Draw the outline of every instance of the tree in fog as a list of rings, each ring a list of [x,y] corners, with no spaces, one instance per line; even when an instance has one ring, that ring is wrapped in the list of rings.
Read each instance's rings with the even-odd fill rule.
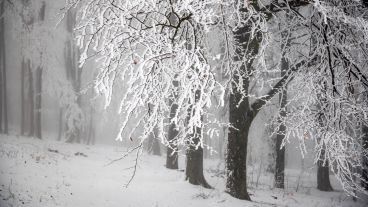
[[[76,103],[74,105],[77,109],[81,109],[81,96],[82,72],[82,68],[79,67],[79,63],[80,53],[79,48],[76,46],[74,36],[74,29],[76,22],[76,11],[77,10],[73,9],[68,10],[65,18],[66,22],[66,26],[68,37],[66,41],[64,51],[65,67],[66,77],[69,83],[69,86],[74,94],[73,96],[75,100],[72,102]],[[60,116],[66,116],[65,120],[67,121],[77,122],[72,124],[65,123],[66,130],[65,137],[67,142],[74,142],[81,143],[81,135],[82,125],[80,121],[79,121],[83,115],[81,110],[78,110],[76,115],[75,112],[77,111],[67,110],[61,108]],[[60,128],[64,127],[64,123],[60,123]],[[76,116],[76,120],[71,119],[72,116]]]
[[[42,122],[41,118],[42,114],[42,97],[43,69],[43,51],[45,47],[42,43],[42,35],[40,35],[43,30],[42,23],[45,19],[46,5],[45,1],[34,2],[26,1],[14,3],[16,8],[20,8],[20,15],[22,23],[22,49],[23,49],[21,69],[21,135],[34,136],[41,139],[42,137]]]
[[[4,1],[6,0],[1,0],[0,3],[0,133],[4,133],[7,134],[8,132],[8,110],[7,103],[8,105],[7,96],[7,70],[6,65],[5,34],[5,13],[8,2]]]

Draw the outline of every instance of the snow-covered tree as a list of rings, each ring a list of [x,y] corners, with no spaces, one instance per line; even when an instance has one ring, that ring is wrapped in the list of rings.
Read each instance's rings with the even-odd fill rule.
[[[205,144],[202,138],[203,115],[207,114],[206,108],[212,104],[211,97],[215,94],[219,94],[221,106],[226,89],[230,90],[229,107],[229,125],[227,159],[227,189],[232,196],[242,199],[249,199],[246,183],[246,160],[248,135],[252,123],[259,111],[289,83],[288,99],[283,108],[288,107],[288,111],[275,118],[276,131],[282,126],[286,127],[285,134],[286,140],[294,136],[302,140],[312,138],[316,140],[316,163],[324,149],[325,154],[324,159],[328,161],[346,191],[362,190],[355,180],[360,177],[353,169],[361,167],[361,154],[366,155],[361,143],[360,125],[365,123],[367,105],[358,95],[366,90],[367,81],[364,69],[366,59],[367,26],[361,2],[352,0],[342,0],[244,1],[225,2],[218,0],[195,1],[187,0],[136,1],[122,0],[68,0],[68,8],[79,7],[79,20],[76,28],[77,40],[82,50],[80,64],[83,65],[87,59],[94,57],[100,67],[94,83],[94,89],[105,96],[106,106],[110,104],[113,94],[119,93],[121,105],[119,112],[124,119],[117,140],[122,140],[124,136],[131,139],[135,134],[142,142],[158,127],[158,138],[175,152],[180,145],[188,148],[201,149]],[[289,63],[288,71],[281,71],[281,66],[274,67],[267,62],[266,53],[275,51],[273,44],[284,31],[289,31],[287,38],[293,46],[279,49]],[[206,39],[208,33],[214,28],[220,28],[219,38],[223,43],[224,50],[222,54],[214,54]],[[216,72],[210,63],[210,59],[216,59],[218,55],[222,58],[221,68],[230,78],[224,82],[219,82],[216,78]],[[325,123],[321,126],[317,115],[320,114],[316,108],[318,104],[322,106]],[[175,138],[168,138],[164,130],[169,124],[175,132]],[[274,23],[284,21],[287,13],[290,21],[278,28],[273,27]],[[118,81],[124,83],[123,89],[114,87]],[[320,103],[319,96],[326,96],[324,103]],[[127,128],[129,123],[135,123],[133,128]]]

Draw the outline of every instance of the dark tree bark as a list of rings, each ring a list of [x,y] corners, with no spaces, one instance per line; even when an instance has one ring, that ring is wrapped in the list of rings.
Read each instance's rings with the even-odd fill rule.
[[[325,150],[323,149],[321,153],[321,157],[319,161],[318,159],[317,166],[317,189],[318,189],[322,191],[333,191],[333,189],[330,183],[329,174],[329,164],[327,160],[324,164],[324,161],[323,161],[325,154]]]
[[[249,84],[250,82],[249,77],[251,76],[252,70],[253,59],[249,58],[246,65],[242,65],[241,70],[243,70],[245,74],[242,78],[243,89],[245,93],[244,95],[237,91],[237,87],[235,83],[240,83],[237,74],[234,75],[232,84],[233,92],[230,96],[229,111],[230,111],[229,120],[234,128],[230,128],[228,134],[227,161],[227,183],[226,181],[227,192],[234,197],[240,199],[251,200],[247,191],[246,176],[246,162],[249,130],[254,119],[263,106],[277,94],[280,92],[281,88],[285,86],[289,77],[302,65],[306,62],[301,61],[288,70],[282,78],[261,98],[257,99],[250,105],[248,96]],[[239,57],[254,57],[258,52],[261,40],[261,35],[257,33],[253,37],[250,30],[251,26],[246,25],[234,32],[237,43],[242,47],[236,49],[236,55],[234,58],[235,61],[239,61]]]
[[[192,144],[187,151],[186,176],[186,180],[188,180],[190,184],[196,185],[200,185],[206,188],[212,188],[207,182],[204,176],[203,171],[203,149],[199,144],[198,148],[196,149],[195,145],[198,145],[198,144],[200,140],[201,128],[196,128],[196,134],[193,134],[194,138],[192,138],[193,143]]]
[[[227,176],[226,187],[229,194],[236,198],[246,200],[251,200],[247,191],[247,163],[246,165],[248,142],[248,136],[252,121],[253,121],[260,107],[255,110],[253,110],[249,104],[248,92],[250,80],[249,79],[249,75],[251,74],[253,59],[250,59],[247,65],[242,64],[241,69],[245,74],[243,78],[243,89],[246,94],[241,94],[237,88],[237,84],[240,83],[238,74],[235,74],[233,78],[234,82],[232,83],[233,93],[230,94],[229,109],[229,121],[233,127],[229,128],[228,135],[227,158],[226,156]],[[259,45],[259,40],[250,36],[250,26],[246,25],[236,31],[235,32],[235,38],[240,47],[236,48],[236,57],[234,57],[234,61],[241,61],[241,58],[247,55],[245,51],[250,51],[249,55],[250,57],[258,53]]]
[[[285,166],[285,147],[282,147],[282,143],[285,137],[286,127],[282,122],[280,119],[280,124],[276,138],[276,155],[275,176],[275,187],[278,188],[284,188]],[[280,94],[280,113],[281,119],[285,117],[286,117],[287,92],[287,86],[285,86]],[[289,68],[289,64],[285,57],[283,56],[281,60],[281,77],[283,77],[286,73],[286,72]]]
[[[178,133],[175,123],[170,123],[168,131],[168,138],[169,144],[167,148],[166,168],[171,169],[178,169],[178,149],[176,144],[176,140]],[[170,121],[174,118],[178,108],[178,106],[175,102],[177,95],[175,94],[169,99],[171,107],[170,112],[170,117],[169,121]],[[173,83],[175,87],[177,87],[179,82],[175,81]]]
[[[228,142],[226,162],[227,170],[227,176],[226,187],[229,194],[236,198],[246,200],[251,200],[247,191],[247,164],[246,166],[248,136],[250,127],[253,120],[253,115],[249,109],[248,100],[244,101],[238,106],[239,100],[242,98],[240,94],[231,94],[229,108],[230,106],[229,122],[236,128],[229,128],[228,137]]]
[[[325,151],[326,147],[323,143],[320,156],[318,161],[317,162],[317,189],[321,190],[322,191],[332,191],[333,189],[330,183],[329,174],[329,164],[327,159],[325,162],[325,156],[326,158]],[[325,82],[321,82],[323,88],[318,96],[318,97],[320,101],[317,105],[317,109],[319,110],[317,120],[320,127],[326,127],[325,124],[327,120],[326,115],[326,111],[324,111],[328,108],[327,97],[326,99],[327,93],[327,83]],[[320,138],[316,140],[321,143],[321,138]]]

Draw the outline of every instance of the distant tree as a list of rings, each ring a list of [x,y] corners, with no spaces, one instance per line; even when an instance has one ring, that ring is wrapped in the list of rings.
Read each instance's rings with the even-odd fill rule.
[[[8,134],[8,111],[7,102],[8,104],[7,95],[7,70],[6,65],[5,34],[5,17],[6,1],[2,0],[0,2],[0,133],[3,133]]]
[[[79,62],[80,54],[79,48],[76,46],[74,37],[74,28],[76,24],[76,9],[71,9],[67,11],[66,18],[66,26],[69,36],[65,44],[66,45],[64,50],[65,60],[65,67],[67,79],[70,83],[75,94],[75,102],[77,107],[81,109],[81,96],[80,96],[82,76],[82,70],[79,66]],[[66,135],[66,140],[71,143],[75,142],[80,143],[81,141],[81,126],[77,127],[76,128],[74,124],[72,129],[68,129],[69,125],[66,125],[66,129],[68,132]],[[65,119],[69,121],[69,118]]]
[[[38,72],[43,69],[39,67],[35,70],[33,68],[33,61],[30,54],[23,54],[21,73],[21,92],[22,98],[21,111],[21,134],[33,137],[34,136],[41,138],[41,97],[42,83],[36,83],[43,80],[38,80],[38,78],[42,78],[42,72]],[[22,27],[23,43],[22,47],[26,50],[30,50],[26,47],[29,47],[31,36],[34,29],[35,31],[35,24],[38,20],[43,21],[44,17],[45,9],[45,3],[42,7],[39,14],[39,18],[36,17],[36,15],[32,9],[32,3],[28,1],[24,1],[20,3],[21,13],[21,17],[23,28]],[[37,103],[35,106],[35,94],[37,97]],[[36,81],[34,80],[36,71],[37,69],[37,74]],[[38,87],[36,87],[36,84],[39,84]],[[37,51],[32,51],[35,53]]]

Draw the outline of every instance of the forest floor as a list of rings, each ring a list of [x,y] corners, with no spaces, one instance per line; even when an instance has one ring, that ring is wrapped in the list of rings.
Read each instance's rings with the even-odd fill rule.
[[[121,160],[108,165],[111,160],[118,158],[127,151],[122,147],[100,145],[90,146],[12,136],[0,136],[0,207],[21,206],[36,207],[40,206],[51,207],[55,206],[70,207],[187,207],[192,206],[211,207],[220,206],[224,207],[265,206],[301,206],[309,207],[316,206],[320,207],[343,206],[368,206],[367,202],[360,199],[354,201],[341,190],[336,190],[332,192],[321,192],[315,189],[315,176],[307,173],[300,174],[300,170],[288,170],[287,188],[283,190],[272,188],[272,175],[261,173],[251,169],[249,173],[250,190],[252,202],[235,199],[224,192],[225,184],[223,165],[217,160],[205,160],[205,176],[214,189],[210,190],[198,186],[194,186],[185,181],[185,173],[181,170],[169,170],[164,167],[165,157],[154,156],[143,154],[139,156],[136,175],[128,187],[124,187],[132,176],[134,163],[136,157],[134,153]],[[185,162],[183,155],[180,160],[182,170]],[[336,181],[332,179],[334,189],[338,189]]]

